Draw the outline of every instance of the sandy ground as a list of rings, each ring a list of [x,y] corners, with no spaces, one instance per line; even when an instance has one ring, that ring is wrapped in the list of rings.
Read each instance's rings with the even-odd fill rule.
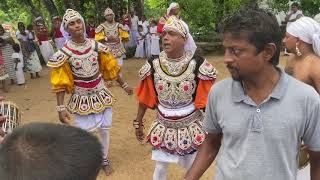
[[[117,86],[109,88],[117,98],[117,102],[113,109],[113,125],[111,131],[111,136],[110,159],[114,169],[114,173],[107,178],[101,170],[98,180],[148,180],[152,179],[155,162],[150,159],[151,155],[151,146],[145,143],[141,144],[135,138],[132,126],[132,120],[135,118],[137,110],[137,102],[135,96],[127,96],[123,90]],[[9,93],[2,94],[9,100],[15,102],[23,113],[22,119],[22,123],[25,124],[32,122],[44,122],[59,123],[57,113],[55,108],[56,104],[55,94],[51,93],[49,79],[49,68],[44,67],[44,69],[41,73],[41,78],[37,79],[30,79],[29,75],[25,73],[26,81],[26,85],[22,86],[14,85],[9,87]],[[138,72],[139,68],[144,64],[145,60],[131,59],[125,61],[123,71],[125,79],[135,88],[139,81]],[[229,75],[223,63],[223,57],[219,55],[206,56],[207,60],[215,66],[219,73],[217,81],[222,80]],[[168,177],[169,180],[176,179],[183,179],[185,170],[177,165],[173,164],[169,166]],[[145,117],[147,119],[145,132],[148,128],[156,112],[149,109]],[[205,173],[202,179],[211,179],[214,173],[213,165]]]

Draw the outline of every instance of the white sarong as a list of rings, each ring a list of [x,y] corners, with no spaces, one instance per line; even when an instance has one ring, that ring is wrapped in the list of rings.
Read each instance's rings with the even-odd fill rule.
[[[106,108],[103,112],[95,114],[83,115],[81,115],[75,114],[75,122],[74,126],[80,128],[89,132],[96,130],[97,128],[104,129],[110,129],[112,124],[112,108]]]

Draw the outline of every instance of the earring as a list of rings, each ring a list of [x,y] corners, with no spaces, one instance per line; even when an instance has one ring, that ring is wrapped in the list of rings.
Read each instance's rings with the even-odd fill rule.
[[[298,46],[297,42],[296,44],[296,55],[298,56],[302,56],[302,54],[299,49]]]

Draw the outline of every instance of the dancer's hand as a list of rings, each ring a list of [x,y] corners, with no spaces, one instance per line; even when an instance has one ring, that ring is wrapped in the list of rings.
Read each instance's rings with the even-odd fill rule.
[[[124,91],[129,95],[132,95],[133,93],[133,88],[129,86],[125,88],[124,87]]]
[[[70,125],[69,121],[71,120],[69,113],[65,110],[64,110],[60,112],[59,113],[59,118],[60,122],[61,122],[65,124]]]
[[[120,41],[119,37],[117,37],[115,36],[111,35],[107,37],[108,42],[115,43],[115,42],[119,42]]]
[[[135,129],[135,132],[137,140],[141,142],[143,141],[145,137],[144,134],[143,126],[138,127],[140,128]]]

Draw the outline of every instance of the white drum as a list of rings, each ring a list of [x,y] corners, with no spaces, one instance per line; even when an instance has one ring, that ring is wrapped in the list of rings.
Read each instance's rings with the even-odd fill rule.
[[[1,130],[6,134],[10,133],[16,128],[20,125],[21,121],[21,113],[17,105],[10,101],[2,101],[0,104],[0,114],[3,114],[1,115],[6,116],[6,119],[2,126]]]

